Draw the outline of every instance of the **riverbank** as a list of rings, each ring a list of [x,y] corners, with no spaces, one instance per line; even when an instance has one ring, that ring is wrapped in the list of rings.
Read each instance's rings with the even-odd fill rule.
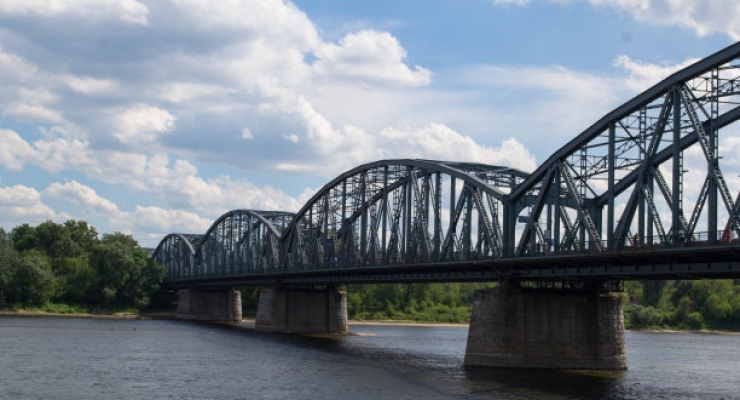
[[[135,313],[118,313],[104,314],[82,313],[59,313],[39,311],[17,310],[0,310],[0,316],[54,317],[73,318],[107,319],[134,320],[175,319],[175,313],[171,312],[154,312],[137,314]],[[409,320],[350,320],[347,325],[360,326],[369,326],[440,327],[469,328],[469,323],[453,323],[421,322]],[[678,334],[685,333],[715,334],[724,335],[735,335],[740,336],[740,332],[736,331],[716,330],[689,330],[667,329],[626,329],[629,331],[651,333],[674,333]],[[254,325],[254,319],[249,318],[241,320],[241,324]]]
[[[629,329],[627,330],[635,332],[654,333],[673,333],[677,334],[686,333],[712,334],[729,335],[740,335],[740,332],[736,331],[716,330],[710,330],[706,329],[700,330],[689,330],[667,329]]]
[[[175,317],[174,313],[142,313],[142,314],[122,312],[118,313],[103,314],[87,313],[60,313],[40,311],[18,310],[0,310],[0,316],[16,316],[39,317],[51,317],[74,318],[101,319],[139,320],[160,319],[174,319]]]

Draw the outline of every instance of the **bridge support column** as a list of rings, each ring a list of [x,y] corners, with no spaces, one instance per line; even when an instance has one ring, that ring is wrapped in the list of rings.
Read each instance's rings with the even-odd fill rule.
[[[242,320],[241,294],[238,290],[228,289],[183,289],[178,292],[178,305],[176,315],[176,319],[207,321],[227,321],[238,322]]]
[[[276,287],[261,289],[255,328],[255,332],[268,332],[314,334],[328,334],[347,333],[347,308],[346,293],[337,289],[315,290]]]
[[[464,364],[468,366],[562,369],[620,370],[627,368],[624,334],[624,324],[620,297],[614,293],[594,291],[560,291],[536,289],[523,289],[516,283],[503,283],[492,289],[479,290],[475,294]]]

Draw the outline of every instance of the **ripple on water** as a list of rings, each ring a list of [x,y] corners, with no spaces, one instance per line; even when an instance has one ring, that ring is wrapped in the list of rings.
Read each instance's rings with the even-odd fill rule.
[[[627,332],[626,336],[630,370],[604,373],[576,371],[506,370],[462,367],[467,329],[450,327],[351,326],[356,335],[332,337],[310,337],[254,333],[220,326],[176,321],[124,321],[79,319],[2,317],[0,321],[0,371],[0,398],[111,399],[147,398],[196,399],[378,399],[492,398],[503,399],[656,399],[737,399],[736,387],[740,387],[740,336]]]

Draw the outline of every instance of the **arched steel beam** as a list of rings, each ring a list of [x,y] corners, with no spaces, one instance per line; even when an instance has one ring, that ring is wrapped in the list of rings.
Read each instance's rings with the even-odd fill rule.
[[[205,276],[224,275],[232,275],[271,271],[278,265],[278,259],[279,255],[278,246],[280,231],[273,223],[285,219],[292,219],[293,213],[273,211],[258,211],[241,209],[227,212],[216,220],[207,231],[196,250],[196,261],[200,269],[199,273]]]
[[[514,199],[518,199],[544,179],[552,165],[559,162],[572,154],[590,141],[609,129],[610,124],[625,117],[639,109],[643,105],[651,102],[668,92],[672,87],[720,66],[740,57],[740,41],[675,73],[604,116],[591,126],[558,150],[534,171],[523,183],[513,190],[510,197]]]
[[[160,242],[152,254],[152,258],[158,263],[164,266],[166,270],[166,278],[171,279],[176,276],[181,276],[185,273],[192,274],[195,267],[195,258],[196,248],[194,244],[200,242],[201,235],[179,234],[175,233],[166,235]]]
[[[501,203],[508,192],[528,175],[524,172],[512,168],[470,163],[459,163],[403,159],[399,160],[384,160],[362,165],[342,174],[327,184],[312,197],[296,215],[290,226],[283,234],[281,263],[286,269],[288,264],[315,265],[304,258],[333,260],[337,243],[341,242],[340,246],[351,246],[360,247],[358,258],[365,254],[366,240],[379,230],[384,237],[377,242],[393,247],[417,246],[411,242],[427,241],[417,235],[434,235],[435,252],[439,250],[440,226],[441,190],[441,176],[460,182],[465,193],[472,192],[463,196],[468,205],[464,206],[460,197],[456,209],[451,209],[450,225],[446,240],[450,238],[461,215],[467,216],[466,222],[460,222],[466,236],[462,241],[469,244],[471,229],[485,235],[489,248],[492,240],[490,231],[499,225],[498,221],[492,222],[486,211],[494,206],[483,200]],[[471,228],[468,215],[474,212],[481,214],[478,223],[488,227]],[[367,220],[381,218],[383,225],[382,229]],[[361,237],[353,238],[348,229],[359,230]],[[369,209],[379,204],[382,211],[370,214]],[[393,193],[395,205],[391,211],[388,196]],[[437,187],[434,197],[428,192],[432,186]],[[429,180],[436,174],[439,181],[435,184]],[[430,247],[424,244],[421,251],[428,253]],[[361,217],[364,221],[358,226],[353,226]],[[434,227],[426,226],[430,220],[435,223]],[[399,234],[399,226],[403,226],[404,232]],[[403,238],[404,244],[393,242]],[[354,256],[342,253],[345,258]],[[447,243],[445,249],[454,245]],[[411,240],[406,234],[415,236]]]
[[[719,116],[717,119],[704,122],[705,129],[709,129],[710,124],[717,128],[722,128],[740,120],[740,106],[739,106]],[[620,194],[633,185],[640,175],[640,171],[636,169],[620,179],[618,182],[615,182],[614,193],[616,195]],[[673,156],[671,147],[660,151],[655,156],[651,158],[652,166],[656,167],[669,159]],[[682,138],[677,145],[681,151],[685,150],[697,143],[699,139],[698,135],[690,135]],[[595,203],[599,205],[604,205],[607,201],[607,192],[595,198]]]
[[[236,215],[247,215],[255,218],[261,221],[275,238],[279,238],[281,235],[271,221],[271,217],[277,216],[292,215],[292,213],[276,211],[257,211],[245,209],[238,209],[227,212],[215,220],[203,236],[199,245],[196,249],[196,255],[199,255],[202,246],[200,244],[205,243],[222,222]]]
[[[526,179],[529,174],[513,168],[472,163],[433,161],[427,160],[399,159],[397,160],[381,160],[356,167],[342,174],[325,185],[313,196],[307,202],[295,215],[291,226],[299,222],[310,208],[330,190],[349,178],[373,169],[386,166],[407,166],[420,167],[435,172],[440,172],[468,182],[474,186],[490,194],[501,201],[508,195],[494,187],[490,186],[485,180],[475,176],[471,176],[469,172],[478,172],[482,174],[493,173],[509,176],[512,182],[510,188],[514,189],[517,185],[513,179]],[[283,234],[284,237],[292,229],[288,228]],[[395,188],[402,183],[398,181],[393,188]]]
[[[466,171],[475,172],[500,172],[515,178],[526,179],[530,174],[513,168],[481,164],[408,159],[399,159],[397,160],[381,160],[362,165],[345,172],[322,187],[315,195],[311,197],[303,207],[295,214],[294,221],[299,220],[313,205],[317,201],[330,190],[347,179],[366,171],[385,166],[409,166],[418,167],[437,172],[442,172],[459,179],[468,181],[474,186],[491,194],[499,200],[503,200],[507,193],[502,192],[498,189],[487,184],[483,179],[471,175]],[[511,186],[512,190],[516,185]]]
[[[523,180],[529,175],[522,171],[506,167],[492,166],[483,164],[471,163],[444,162],[425,160],[423,161],[433,163],[433,164],[442,165],[468,172],[474,171],[482,175],[477,178],[498,184],[500,186],[508,186],[512,188],[516,186],[515,181],[517,178]],[[351,216],[347,218],[347,222],[352,223],[373,204],[377,203],[382,198],[382,193],[380,192],[369,198],[363,206],[355,211]],[[389,191],[395,190],[407,183],[407,177],[395,182],[387,187]],[[434,170],[429,172],[443,172]],[[500,196],[495,198],[501,200]],[[506,178],[502,180],[502,176]]]
[[[740,43],[736,43],[672,75],[606,115],[556,152],[511,193],[504,231],[506,247],[517,251],[508,256],[522,256],[526,248],[535,249],[534,220],[542,217],[544,203],[549,207],[546,213],[548,224],[565,224],[567,244],[554,241],[557,252],[558,246],[575,244],[575,250],[603,251],[606,246],[614,250],[622,248],[631,228],[639,230],[637,237],[651,236],[666,245],[669,237],[662,225],[654,195],[656,186],[663,199],[658,201],[670,210],[671,221],[665,221],[673,234],[684,232],[691,234],[697,221],[706,215],[708,240],[715,240],[717,220],[717,198],[721,199],[730,214],[728,225],[738,229],[740,200],[733,201],[718,164],[717,133],[720,128],[730,124],[740,118],[737,97],[740,93],[737,74],[738,65],[730,63],[740,58]],[[683,215],[683,153],[688,147],[699,144],[706,159],[707,175],[690,219]],[[539,199],[530,213],[529,222],[516,245],[515,216],[533,196]],[[615,214],[616,197],[632,188],[626,202],[621,218]],[[571,216],[575,213],[577,223],[571,224],[561,195],[555,195],[559,188],[571,199]],[[669,183],[660,171],[661,164],[672,159]],[[555,234],[560,235],[562,229],[555,226]],[[704,200],[710,205],[703,212]],[[658,236],[653,236],[653,227],[659,232]]]
[[[202,235],[184,234],[176,233],[172,233],[165,236],[160,242],[152,254],[152,258],[156,258],[158,254],[160,254],[162,248],[168,240],[175,238],[182,240],[186,244],[190,251],[193,256],[196,254],[196,246],[195,248],[191,239],[196,238],[195,241],[199,243],[201,239]]]

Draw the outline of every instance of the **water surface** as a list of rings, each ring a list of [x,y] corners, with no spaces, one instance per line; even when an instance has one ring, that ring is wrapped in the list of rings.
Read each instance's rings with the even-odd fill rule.
[[[177,321],[104,320],[60,318],[0,317],[0,398],[39,399],[288,399],[446,399],[740,399],[740,336],[708,334],[626,332],[629,370],[617,372],[583,372],[466,368],[462,366],[468,329],[456,327],[349,326],[358,335],[326,338],[254,333],[244,329]]]

